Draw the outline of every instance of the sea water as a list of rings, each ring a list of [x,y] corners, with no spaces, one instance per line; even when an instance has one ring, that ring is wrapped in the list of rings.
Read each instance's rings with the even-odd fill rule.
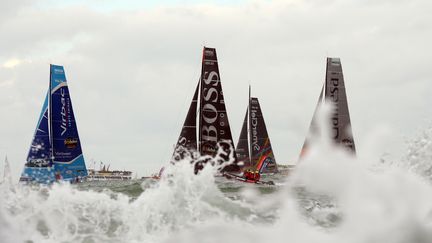
[[[329,142],[321,141],[314,144],[307,155],[287,177],[279,175],[266,177],[262,180],[274,180],[275,186],[249,184],[214,176],[217,169],[209,164],[196,176],[189,160],[168,166],[161,180],[136,180],[116,182],[87,182],[77,185],[57,184],[47,187],[35,187],[12,184],[6,180],[0,186],[0,242],[133,242],[202,243],[241,242],[256,243],[260,242],[333,243],[421,243],[432,242],[432,187],[431,183],[432,145],[432,130],[428,129],[417,139],[412,142],[403,158],[389,162],[378,158],[360,156],[355,157],[343,150],[336,148]]]

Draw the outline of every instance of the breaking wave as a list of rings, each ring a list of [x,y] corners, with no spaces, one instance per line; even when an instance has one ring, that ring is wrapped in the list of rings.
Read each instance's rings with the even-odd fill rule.
[[[407,155],[397,163],[381,163],[379,157],[375,161],[363,161],[334,147],[324,138],[312,144],[308,154],[286,180],[273,187],[244,184],[213,176],[217,170],[209,162],[198,175],[194,175],[193,166],[188,160],[169,166],[160,181],[146,180],[142,182],[135,181],[126,185],[82,185],[56,184],[49,187],[34,187],[11,184],[5,180],[0,185],[0,238],[3,242],[158,242],[177,243],[248,242],[347,243],[379,243],[432,242],[432,187],[430,183],[431,143],[431,129],[410,145]]]

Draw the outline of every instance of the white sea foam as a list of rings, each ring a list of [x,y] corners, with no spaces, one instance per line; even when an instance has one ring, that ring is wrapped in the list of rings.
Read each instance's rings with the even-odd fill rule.
[[[0,232],[3,242],[22,242],[27,239],[36,242],[160,242],[169,237],[175,232],[193,228],[207,221],[225,219],[241,218],[250,211],[239,202],[235,202],[224,196],[217,187],[213,175],[217,168],[210,165],[205,167],[198,175],[194,175],[192,163],[186,162],[168,166],[161,181],[148,187],[135,201],[125,195],[108,191],[99,192],[78,190],[75,186],[64,184],[55,184],[50,187],[34,188],[27,186],[16,186],[13,192],[1,186],[4,197],[0,197]]]
[[[323,136],[312,144],[307,157],[299,164],[293,175],[289,178],[287,190],[292,192],[287,196],[283,191],[272,200],[283,200],[283,205],[278,213],[279,217],[273,225],[259,225],[246,222],[223,222],[217,221],[174,236],[167,242],[274,242],[304,242],[361,243],[366,242],[370,243],[387,242],[392,243],[415,242],[421,243],[432,242],[432,186],[422,178],[398,166],[382,164],[378,158],[374,161],[363,161],[354,157],[345,151],[334,147],[328,139],[328,129],[323,129]],[[308,209],[308,214],[301,213],[300,206],[294,192],[298,186],[307,191],[312,204]],[[321,207],[319,200],[314,202],[315,195],[325,195],[331,198],[332,204]],[[321,122],[322,128],[329,108],[324,107]],[[326,222],[336,220],[335,227],[328,228]],[[363,158],[372,159],[369,155]],[[423,140],[422,144],[429,144]]]
[[[135,200],[124,194],[105,190],[101,192],[85,190],[66,184],[57,184],[47,188],[36,188],[14,185],[10,186],[0,185],[0,242],[166,242],[171,243],[254,242],[339,243],[421,243],[432,242],[432,186],[425,177],[431,176],[423,169],[424,173],[415,173],[400,164],[409,164],[411,168],[419,163],[426,163],[421,168],[426,168],[431,159],[428,149],[432,137],[426,135],[412,145],[408,154],[416,152],[416,156],[407,156],[398,163],[381,163],[378,157],[364,156],[356,158],[342,150],[335,149],[324,134],[322,138],[312,143],[308,153],[281,189],[269,194],[259,193],[253,185],[246,186],[244,190],[235,194],[235,199],[229,198],[218,188],[214,175],[218,168],[209,164],[196,176],[193,171],[193,165],[187,161],[168,166],[160,182],[143,184],[145,190]],[[232,186],[244,185],[239,182]]]
[[[401,161],[397,161],[392,164],[395,164],[411,171],[431,181],[432,181],[432,126],[422,132],[419,136],[413,139],[409,142],[409,146],[407,151],[404,157]]]

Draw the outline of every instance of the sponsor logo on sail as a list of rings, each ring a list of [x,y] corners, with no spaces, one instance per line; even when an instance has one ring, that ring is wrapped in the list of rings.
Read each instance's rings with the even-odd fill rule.
[[[69,149],[73,149],[77,147],[78,143],[78,139],[76,138],[66,138],[64,141],[65,146]]]
[[[177,144],[180,145],[185,146],[187,142],[188,141],[185,137],[181,136],[178,141]]]
[[[67,123],[68,113],[66,107],[65,89],[61,88],[60,90],[61,98],[61,102],[62,106],[61,111],[61,119],[62,117],[60,128],[61,126],[62,131],[61,134],[62,136],[66,133],[67,129]]]
[[[331,58],[331,64],[334,66],[340,66],[340,58]]]
[[[260,147],[258,143],[258,137],[257,126],[258,122],[257,115],[256,116],[257,110],[253,108],[255,107],[251,107],[251,121],[252,139],[252,147],[255,151],[259,151],[260,149]],[[251,101],[254,102],[254,100]]]
[[[333,133],[333,138],[338,140],[340,131],[339,130],[339,109],[338,105],[339,97],[339,79],[337,78],[331,78],[330,83],[330,96],[331,100],[335,106],[333,112],[331,120],[331,124]]]
[[[352,150],[354,149],[354,144],[352,139],[350,138],[346,138],[342,140],[342,144],[346,147]]]
[[[210,57],[214,56],[214,51],[212,50],[208,50],[208,49],[204,51],[205,56],[210,56]]]
[[[202,96],[204,101],[204,104],[202,108],[202,116],[203,124],[201,134],[202,132],[202,139],[205,141],[209,141],[215,143],[218,141],[218,131],[216,127],[216,123],[218,119],[219,115],[216,106],[216,104],[220,102],[219,99],[219,95],[217,87],[220,82],[218,72],[214,71],[209,72],[204,72],[204,84]],[[204,147],[204,149],[213,150],[208,152],[214,152],[215,148],[210,148]]]
[[[60,68],[54,68],[54,73],[57,74],[63,74],[64,72],[64,70]]]

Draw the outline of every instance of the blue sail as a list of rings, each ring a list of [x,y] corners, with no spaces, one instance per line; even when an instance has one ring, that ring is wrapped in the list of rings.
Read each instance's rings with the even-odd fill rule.
[[[52,149],[55,174],[60,174],[63,180],[75,180],[75,179],[87,176],[87,172],[81,146],[75,119],[68,87],[63,66],[51,65],[50,90],[51,97],[50,102]]]
[[[19,181],[34,181],[40,183],[52,183],[55,179],[54,169],[52,168],[51,153],[51,148],[49,132],[48,103],[48,93],[47,93],[38,121],[34,135],[27,158],[25,166]]]

